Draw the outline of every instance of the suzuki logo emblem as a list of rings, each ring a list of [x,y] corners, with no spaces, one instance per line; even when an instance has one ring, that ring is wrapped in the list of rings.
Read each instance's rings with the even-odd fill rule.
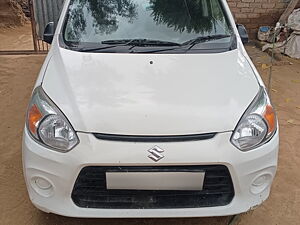
[[[147,151],[152,154],[148,155],[148,158],[152,159],[153,161],[157,162],[163,158],[165,157],[161,154],[162,152],[163,154],[164,150],[157,146],[155,146]]]

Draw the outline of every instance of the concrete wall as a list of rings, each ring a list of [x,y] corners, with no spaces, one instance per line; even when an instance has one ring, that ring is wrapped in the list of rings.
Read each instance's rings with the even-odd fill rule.
[[[274,26],[286,8],[290,0],[227,0],[232,12],[233,13],[237,23],[240,23],[245,25],[248,31],[250,38],[255,38],[257,34],[258,28],[265,25]],[[299,3],[298,6],[300,7]]]

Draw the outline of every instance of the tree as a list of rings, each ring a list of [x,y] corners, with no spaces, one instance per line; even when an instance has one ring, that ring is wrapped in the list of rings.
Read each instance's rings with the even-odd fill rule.
[[[87,26],[87,21],[89,18],[93,19],[91,24],[95,30],[96,33],[104,34],[110,34],[118,29],[118,24],[117,15],[127,19],[131,22],[135,18],[137,14],[136,9],[136,5],[130,0],[73,0],[70,7],[71,7],[68,20],[68,29],[67,31],[68,39],[74,39],[79,40],[82,34],[85,34]]]
[[[154,21],[158,24],[164,23],[169,27],[173,27],[175,31],[179,31],[182,32],[186,31],[190,33],[193,32],[198,33],[211,32],[215,26],[216,20],[224,19],[221,11],[211,5],[211,0],[175,0],[170,1],[162,0],[150,0],[150,5],[149,10],[153,10],[151,14],[154,18]],[[212,0],[214,2],[217,0]],[[215,17],[212,15],[215,14]]]

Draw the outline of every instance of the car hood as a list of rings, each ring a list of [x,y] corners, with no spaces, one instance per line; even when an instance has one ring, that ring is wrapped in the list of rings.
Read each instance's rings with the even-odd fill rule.
[[[242,54],[237,50],[214,54],[128,54],[106,53],[82,53],[59,48],[53,55],[46,70],[42,86],[47,94],[62,111],[70,121],[76,131],[114,134],[135,135],[180,135],[230,131],[234,129],[242,115],[258,92],[259,86],[255,76],[250,66]]]

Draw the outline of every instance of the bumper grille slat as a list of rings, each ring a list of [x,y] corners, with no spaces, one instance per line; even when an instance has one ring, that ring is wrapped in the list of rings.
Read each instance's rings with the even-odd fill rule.
[[[83,168],[80,173],[75,183],[72,193],[72,201],[79,207],[89,208],[118,209],[144,209],[167,208],[197,208],[204,207],[223,206],[229,204],[232,200],[234,196],[234,190],[230,174],[226,166],[220,165],[212,165],[210,166],[176,166],[134,167],[102,167],[92,166]],[[203,190],[199,191],[169,190],[171,191],[161,190],[106,190],[106,172],[205,172],[205,177],[203,186]]]

